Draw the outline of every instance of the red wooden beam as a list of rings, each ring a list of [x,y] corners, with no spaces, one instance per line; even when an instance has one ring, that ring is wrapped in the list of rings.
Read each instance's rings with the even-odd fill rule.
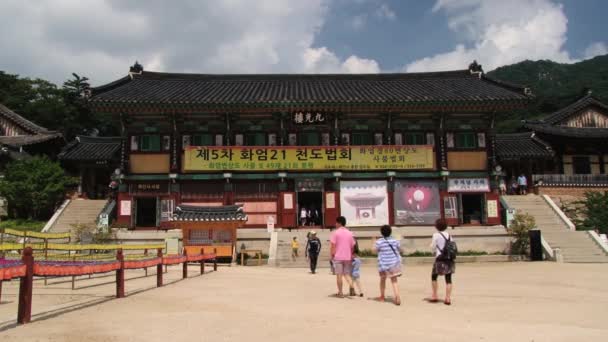
[[[32,301],[34,257],[33,256],[33,252],[31,247],[26,247],[23,252],[22,261],[26,266],[26,275],[20,279],[20,285],[18,311],[18,316],[17,320],[18,324],[25,324],[31,322],[31,311]]]

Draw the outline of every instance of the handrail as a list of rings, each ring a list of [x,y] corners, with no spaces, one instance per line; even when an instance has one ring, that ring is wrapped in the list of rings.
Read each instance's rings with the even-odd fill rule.
[[[559,174],[533,174],[532,179],[533,183],[542,186],[608,186],[608,174],[575,174],[571,175]]]
[[[4,243],[0,245],[0,250],[21,250],[27,247],[30,247],[34,250],[49,250],[72,251],[97,250],[116,250],[120,249],[127,250],[142,250],[149,249],[151,250],[160,248],[164,249],[166,244],[135,244],[131,245],[123,244],[77,244],[37,243],[28,243],[24,244],[20,243]]]
[[[8,228],[5,228],[3,231],[4,234],[13,236],[22,237],[28,237],[42,239],[68,239],[71,237],[71,233],[53,233],[43,232],[29,231],[25,230],[25,231]]]
[[[104,206],[98,215],[96,221],[96,226],[104,230],[108,228],[114,215],[116,208],[116,200],[112,199],[109,199]]]

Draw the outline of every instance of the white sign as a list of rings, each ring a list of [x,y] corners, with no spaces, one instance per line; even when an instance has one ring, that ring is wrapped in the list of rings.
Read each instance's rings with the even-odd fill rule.
[[[274,231],[275,221],[273,216],[268,216],[267,219],[267,232],[272,233]]]
[[[450,178],[448,181],[448,192],[490,192],[489,182],[488,178]]]
[[[326,208],[329,209],[335,209],[336,205],[335,200],[335,193],[331,192],[333,193],[326,193]]]
[[[120,202],[120,215],[123,216],[130,216],[131,214],[131,201],[129,200],[124,200]]]
[[[283,199],[284,199],[284,203],[283,205],[284,209],[293,209],[293,194],[287,193],[285,193]]]
[[[493,217],[491,218],[498,217],[498,207],[497,200],[488,200],[487,203],[487,213],[488,217]]]
[[[388,224],[389,217],[388,208],[387,181],[340,181],[340,203],[341,213],[347,220],[347,226],[378,226]]]

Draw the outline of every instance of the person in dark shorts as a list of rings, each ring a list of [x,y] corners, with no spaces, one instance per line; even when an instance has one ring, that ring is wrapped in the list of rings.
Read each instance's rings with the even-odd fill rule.
[[[312,274],[315,274],[317,265],[318,257],[320,253],[321,249],[321,242],[317,236],[315,231],[312,231],[306,245],[305,254],[309,260],[310,266],[310,270]]]
[[[450,234],[446,232],[447,226],[446,220],[438,219],[435,224],[437,232],[434,233],[432,237],[431,248],[432,252],[435,255],[436,259],[433,265],[432,274],[432,296],[426,300],[433,303],[439,302],[437,293],[438,291],[438,286],[437,279],[440,275],[445,277],[446,287],[446,292],[444,302],[447,305],[451,305],[452,281],[452,276],[455,272],[455,262],[452,260],[445,260],[438,258],[441,256],[442,252],[446,245],[446,242],[451,239]]]

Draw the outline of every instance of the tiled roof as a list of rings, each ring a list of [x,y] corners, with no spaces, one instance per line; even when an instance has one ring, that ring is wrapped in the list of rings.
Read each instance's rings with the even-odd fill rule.
[[[60,160],[85,161],[110,160],[117,159],[121,146],[121,137],[100,137],[78,136],[76,139],[65,146],[58,156]]]
[[[407,105],[468,105],[472,104],[521,105],[526,104],[530,94],[522,87],[491,79],[486,76],[472,73],[468,70],[455,71],[419,73],[365,74],[228,74],[221,75],[164,73],[144,71],[136,73],[106,85],[92,89],[92,96],[90,100],[94,105],[105,106],[114,104],[121,105],[180,105],[215,108],[225,106],[245,106],[278,107],[349,105],[365,104],[391,106],[395,107]]]
[[[496,134],[496,154],[499,160],[515,160],[521,158],[538,158],[549,159],[553,157],[554,153],[548,144],[540,139],[532,132],[523,132],[525,133],[502,134]]]
[[[62,137],[62,133],[52,132],[51,133],[41,134],[28,135],[8,136],[0,136],[0,144],[7,145],[13,147],[18,147],[36,144],[41,143],[58,138]]]
[[[34,134],[54,133],[43,127],[39,126],[28,120],[1,104],[0,105],[0,116],[4,117],[18,126],[25,131],[29,133]]]
[[[596,98],[592,96],[590,92],[578,100],[571,104],[555,112],[544,118],[543,118],[542,122],[547,124],[554,125],[559,123],[572,115],[577,113],[582,110],[588,107],[593,106],[604,109],[606,111],[608,111],[608,106],[600,101]]]
[[[185,205],[178,205],[174,211],[172,221],[203,221],[207,222],[224,221],[247,221],[247,216],[244,212],[242,206],[238,205],[231,205],[216,207],[204,207]]]
[[[582,128],[576,127],[558,126],[554,126],[542,123],[534,122],[524,123],[524,127],[526,128],[542,134],[552,135],[575,138],[580,138],[601,139],[608,138],[608,128],[590,128],[586,127]]]

